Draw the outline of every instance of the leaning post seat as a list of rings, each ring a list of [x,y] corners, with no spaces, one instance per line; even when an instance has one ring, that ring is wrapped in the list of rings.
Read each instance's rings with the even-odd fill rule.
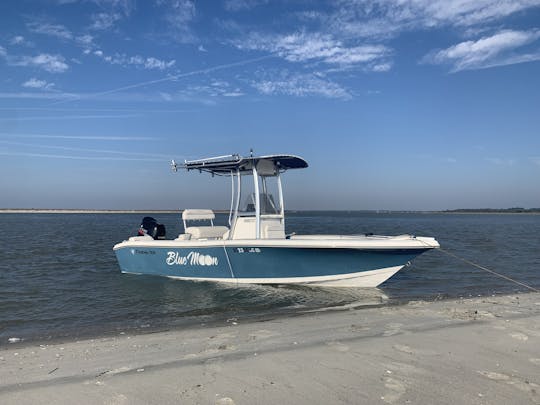
[[[229,229],[225,226],[199,226],[195,227],[189,227],[185,229],[185,233],[191,235],[191,239],[222,239],[224,235]]]
[[[214,226],[213,220],[215,219],[215,215],[213,211],[208,209],[185,209],[182,213],[182,218],[184,226],[185,234],[189,234],[191,239],[221,239],[229,229],[225,226]],[[210,226],[188,226],[186,221],[210,221]]]
[[[184,223],[184,228],[186,228],[186,221],[194,221],[209,220],[213,227],[213,220],[215,219],[215,215],[213,211],[208,209],[185,209],[182,213],[182,219]]]

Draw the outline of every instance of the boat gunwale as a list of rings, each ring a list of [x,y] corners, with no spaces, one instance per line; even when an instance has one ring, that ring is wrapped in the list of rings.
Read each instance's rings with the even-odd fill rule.
[[[434,238],[428,237],[411,237],[407,239],[394,237],[371,239],[371,235],[360,238],[334,239],[302,239],[297,237],[293,239],[236,239],[178,240],[136,240],[132,241],[126,240],[115,245],[112,250],[117,250],[125,247],[164,248],[192,248],[225,247],[237,248],[244,247],[282,248],[343,249],[374,250],[396,250],[435,249],[440,247],[438,243]]]

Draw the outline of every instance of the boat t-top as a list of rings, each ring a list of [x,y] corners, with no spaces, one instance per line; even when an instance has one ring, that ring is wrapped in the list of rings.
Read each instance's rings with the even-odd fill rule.
[[[167,240],[165,227],[150,217],[144,218],[138,235],[115,245],[114,250],[123,273],[160,275],[176,279],[248,284],[302,284],[347,287],[376,287],[392,276],[417,255],[440,246],[434,238],[408,235],[390,236],[370,235],[308,235],[286,234],[282,174],[289,170],[307,168],[307,162],[299,156],[278,154],[263,156],[249,156],[231,155],[187,161],[182,164],[172,162],[173,170],[183,169],[209,173],[213,176],[226,176],[231,178],[231,202],[227,226],[214,225],[215,213],[207,209],[185,209],[182,213],[184,232]]]

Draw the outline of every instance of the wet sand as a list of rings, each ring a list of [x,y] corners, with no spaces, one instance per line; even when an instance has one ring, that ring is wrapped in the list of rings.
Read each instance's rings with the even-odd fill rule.
[[[372,403],[389,404],[540,404],[540,293],[432,302],[413,302],[402,306],[317,312],[292,317],[245,323],[240,319],[230,319],[221,326],[209,326],[140,335],[121,334],[115,337],[39,345],[6,344],[0,350],[0,404],[345,404]]]

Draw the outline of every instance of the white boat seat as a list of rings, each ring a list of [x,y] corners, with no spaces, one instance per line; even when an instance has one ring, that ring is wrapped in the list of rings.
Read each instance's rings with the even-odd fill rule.
[[[213,220],[215,219],[215,215],[213,211],[208,209],[185,209],[182,213],[182,218],[184,221],[191,220]]]
[[[230,230],[225,226],[192,226],[194,227],[189,227],[185,229],[185,233],[191,234],[191,239],[222,239],[224,234]]]

